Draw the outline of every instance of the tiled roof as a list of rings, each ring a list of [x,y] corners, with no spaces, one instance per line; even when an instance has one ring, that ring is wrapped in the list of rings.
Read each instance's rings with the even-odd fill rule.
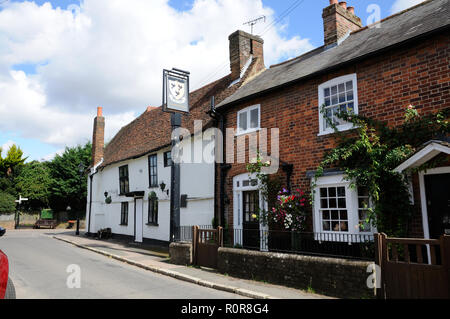
[[[344,64],[370,55],[406,42],[412,39],[429,34],[437,30],[448,30],[450,25],[450,0],[431,0],[382,20],[379,28],[371,26],[363,28],[353,33],[339,45],[326,50],[321,47],[299,57],[274,66],[262,73],[249,84],[244,86],[220,103],[217,108],[230,104],[234,104],[257,95],[289,84],[337,67]]]

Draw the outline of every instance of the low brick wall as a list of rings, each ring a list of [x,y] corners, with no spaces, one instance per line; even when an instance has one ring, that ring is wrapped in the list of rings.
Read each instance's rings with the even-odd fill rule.
[[[173,242],[174,243],[170,243],[169,247],[170,263],[180,265],[191,265],[192,263],[192,245],[191,243],[187,243]]]
[[[254,251],[230,248],[219,248],[218,265],[219,272],[242,278],[258,280],[263,280],[271,283],[284,285],[300,289],[305,289],[312,288],[314,292],[326,295],[344,298],[374,298],[374,290],[367,287],[366,282],[369,275],[366,271],[371,262],[332,258]]]

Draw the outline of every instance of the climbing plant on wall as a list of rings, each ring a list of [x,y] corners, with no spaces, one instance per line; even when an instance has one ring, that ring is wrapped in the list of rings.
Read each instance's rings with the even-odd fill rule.
[[[432,139],[448,137],[450,131],[449,121],[450,107],[433,114],[423,115],[412,106],[408,106],[405,111],[403,123],[395,127],[390,127],[386,123],[358,115],[343,113],[337,115],[340,120],[353,123],[355,129],[349,132],[339,132],[335,124],[329,119],[329,124],[334,127],[337,146],[333,149],[327,152],[315,175],[315,180],[322,176],[325,168],[340,168],[345,174],[347,180],[351,182],[351,187],[363,186],[368,188],[373,205],[369,210],[367,222],[371,223],[377,227],[378,231],[385,232],[391,236],[403,236],[407,234],[407,225],[413,213],[414,209],[410,202],[410,197],[406,175],[392,171],[426,142]],[[416,170],[425,169],[438,164],[432,161]]]

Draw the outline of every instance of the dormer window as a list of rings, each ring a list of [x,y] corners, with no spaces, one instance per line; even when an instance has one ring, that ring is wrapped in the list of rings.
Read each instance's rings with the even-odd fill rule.
[[[244,134],[254,132],[260,130],[260,105],[256,105],[245,108],[237,113],[237,134]]]
[[[319,86],[319,126],[320,130],[319,135],[323,135],[333,133],[334,130],[331,124],[332,122],[340,132],[346,130],[353,128],[353,124],[338,118],[338,113],[358,114],[357,78],[355,74],[350,74],[333,79],[324,83]]]

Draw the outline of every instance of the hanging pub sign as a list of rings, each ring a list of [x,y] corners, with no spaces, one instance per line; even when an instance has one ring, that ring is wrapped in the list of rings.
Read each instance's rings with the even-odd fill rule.
[[[163,70],[163,111],[168,112],[178,112],[189,113],[189,72],[188,72],[173,68],[172,70]]]

